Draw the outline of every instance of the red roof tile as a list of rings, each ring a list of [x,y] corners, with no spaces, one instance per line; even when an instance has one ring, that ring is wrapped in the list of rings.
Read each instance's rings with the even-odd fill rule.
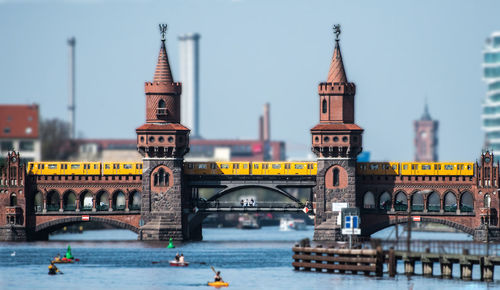
[[[357,125],[355,124],[319,124],[317,125],[310,130],[313,131],[326,131],[333,130],[352,131],[363,131],[363,129]]]
[[[37,103],[32,105],[0,105],[0,138],[31,138],[35,139],[39,137],[39,126],[38,107]]]
[[[190,130],[186,127],[180,124],[176,123],[169,123],[167,124],[145,124],[137,128],[136,131],[143,130],[163,131],[168,130],[179,130],[188,131]]]

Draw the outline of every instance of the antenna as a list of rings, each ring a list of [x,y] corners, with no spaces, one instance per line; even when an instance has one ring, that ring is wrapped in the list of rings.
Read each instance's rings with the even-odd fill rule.
[[[76,137],[75,132],[75,74],[75,49],[76,41],[75,37],[70,37],[67,42],[69,46],[69,103],[68,108],[69,114],[70,138],[73,139]]]

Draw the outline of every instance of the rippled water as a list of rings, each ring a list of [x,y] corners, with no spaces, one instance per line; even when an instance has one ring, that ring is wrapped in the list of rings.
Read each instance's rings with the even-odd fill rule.
[[[138,242],[134,233],[121,230],[88,231],[82,234],[68,234],[52,236],[50,242],[20,243],[0,244],[0,289],[205,289],[209,289],[206,283],[214,278],[210,266],[220,270],[224,279],[230,283],[230,289],[411,289],[455,289],[462,288],[473,289],[500,288],[500,283],[464,282],[458,279],[446,280],[416,276],[409,278],[399,274],[396,278],[377,278],[360,275],[349,275],[297,272],[291,267],[291,248],[295,242],[305,237],[312,238],[312,228],[306,231],[280,232],[277,227],[266,227],[258,230],[218,229],[204,229],[204,241],[194,243],[178,244],[176,249],[165,249],[166,242]],[[67,244],[71,244],[74,256],[81,260],[77,263],[58,266],[65,275],[47,276],[47,267],[51,258],[58,253],[64,254]],[[191,264],[186,268],[170,267],[167,261],[172,259],[176,252],[182,252]],[[457,234],[414,233],[419,237],[455,235],[456,239],[468,239],[467,235]],[[16,250],[15,258],[9,255]],[[500,279],[497,270],[496,279]],[[455,275],[459,274],[456,266]],[[398,271],[402,271],[401,264]]]

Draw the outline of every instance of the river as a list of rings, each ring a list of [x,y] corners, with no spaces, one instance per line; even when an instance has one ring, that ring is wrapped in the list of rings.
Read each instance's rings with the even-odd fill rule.
[[[124,230],[110,230],[88,231],[81,234],[64,234],[51,236],[49,242],[15,243],[0,243],[0,289],[211,289],[205,284],[214,277],[210,265],[221,271],[222,277],[231,284],[228,289],[424,289],[500,289],[498,269],[495,275],[496,282],[486,283],[477,281],[465,282],[458,279],[445,280],[438,278],[424,278],[418,275],[408,278],[403,275],[398,275],[394,278],[385,277],[379,278],[357,275],[346,275],[293,271],[291,247],[299,240],[306,237],[312,238],[313,230],[310,226],[307,231],[294,231],[282,232],[276,227],[265,227],[259,230],[241,230],[232,228],[210,229],[203,229],[204,241],[176,245],[176,249],[166,249],[167,242],[138,242],[134,233]],[[64,275],[47,276],[47,267],[52,257],[59,253],[63,255],[68,244],[72,246],[72,254],[81,261],[74,264],[63,264],[59,266]],[[471,238],[464,234],[454,233],[415,233],[411,234],[415,238],[426,238],[466,240]],[[182,253],[191,264],[186,268],[170,267],[166,261],[171,260],[177,252]],[[389,235],[390,231],[386,230],[376,234],[380,236]],[[454,276],[458,275],[458,267],[454,267]],[[402,272],[402,265],[398,265],[398,271]],[[479,272],[475,271],[475,279]],[[15,251],[15,256],[10,255]]]

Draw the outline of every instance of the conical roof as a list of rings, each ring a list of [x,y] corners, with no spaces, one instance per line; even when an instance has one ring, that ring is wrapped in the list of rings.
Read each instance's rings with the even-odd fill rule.
[[[332,83],[347,83],[347,78],[345,72],[340,49],[339,42],[340,41],[336,40],[333,56],[328,75],[327,82]]]
[[[153,82],[166,82],[173,83],[173,79],[170,67],[164,39],[162,39],[162,42],[159,54],[155,72]]]

